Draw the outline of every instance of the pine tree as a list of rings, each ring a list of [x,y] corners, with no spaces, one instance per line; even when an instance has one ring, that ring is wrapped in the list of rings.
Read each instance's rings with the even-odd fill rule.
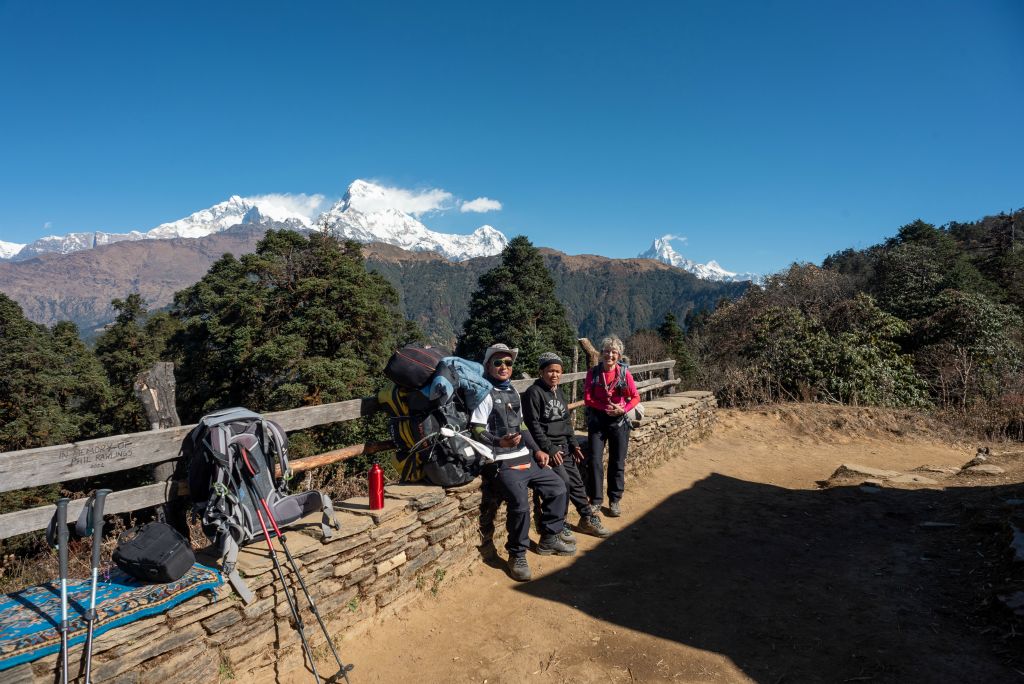
[[[294,231],[269,231],[254,252],[239,259],[225,254],[198,283],[176,294],[171,314],[182,326],[169,342],[169,352],[177,362],[179,412],[184,420],[192,420],[207,412],[229,406],[245,406],[257,411],[270,411],[344,400],[372,393],[380,382],[380,371],[395,348],[419,335],[417,329],[399,314],[397,292],[383,277],[367,272],[359,245],[318,233],[306,237]]]
[[[110,391],[101,367],[79,338],[77,327],[67,322],[58,323],[52,331],[26,319],[20,306],[5,295],[0,294],[0,451],[19,450],[101,436],[110,433],[104,417],[110,402]]]
[[[575,335],[568,323],[564,307],[554,295],[554,282],[539,252],[525,236],[519,236],[512,239],[502,253],[500,265],[482,275],[470,301],[469,315],[457,344],[456,354],[478,361],[489,345],[500,342],[519,348],[518,369],[534,375],[537,357],[545,351],[555,351],[564,358],[571,357]]]
[[[145,300],[138,293],[132,293],[124,300],[114,299],[110,305],[119,313],[114,322],[96,339],[95,352],[107,375],[115,397],[112,419],[117,432],[126,433],[148,430],[148,423],[142,407],[134,395],[133,388],[134,382],[139,373],[150,368],[162,355],[168,338],[173,330],[173,320],[165,312],[151,316],[147,312]]]
[[[687,345],[685,333],[678,324],[675,315],[668,311],[657,331],[660,337],[666,346],[670,357],[676,360],[676,366],[674,370],[676,377],[680,379],[681,387],[685,390],[695,381],[697,369],[694,355]]]

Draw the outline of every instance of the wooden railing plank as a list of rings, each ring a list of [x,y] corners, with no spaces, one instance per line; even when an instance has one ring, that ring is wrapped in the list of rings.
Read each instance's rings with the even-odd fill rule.
[[[106,514],[125,513],[164,503],[168,498],[168,488],[176,484],[160,483],[111,493],[105,500],[104,510]],[[0,540],[17,535],[46,528],[57,507],[53,504],[0,515]],[[68,519],[72,521],[77,519],[87,499],[77,499],[70,503],[68,509]]]
[[[69,444],[0,453],[0,492],[8,491],[109,473],[177,458],[184,438],[194,425],[108,437]]]
[[[194,426],[186,426],[128,434],[47,447],[0,453],[0,492],[9,491],[104,474],[171,460],[178,457],[183,439]],[[359,399],[269,413],[267,417],[278,422],[288,432],[331,423],[350,420],[371,414],[380,409],[374,396]],[[651,371],[674,367],[675,360],[632,366],[633,371]],[[585,372],[562,375],[562,383],[584,379]],[[533,383],[533,378],[513,382],[517,390],[523,391]]]
[[[158,483],[112,493],[106,500],[105,511],[111,514],[129,512],[165,503],[173,491],[181,495],[183,483],[173,482],[167,483]],[[53,504],[0,515],[0,540],[45,528],[56,510]],[[291,466],[296,473],[329,464],[345,461],[363,454],[371,454],[395,448],[393,444],[386,442],[372,442],[351,446],[292,461]],[[678,379],[665,381],[651,379],[636,383],[641,394],[680,383]],[[69,519],[77,519],[86,499],[71,501],[68,514]],[[143,437],[161,433],[168,433],[174,430],[160,430],[121,437]],[[177,440],[178,445],[192,426],[185,426],[177,429],[185,431]],[[10,452],[1,456],[20,454],[39,450],[28,450],[21,452]],[[584,404],[580,401],[570,405],[570,409],[579,408]],[[324,415],[337,415],[337,409],[333,409]],[[94,444],[105,440],[93,440],[87,444]],[[267,414],[275,419],[280,414]],[[338,404],[351,404],[354,402],[341,402]],[[62,445],[66,448],[75,445]],[[172,438],[165,434],[166,439]]]

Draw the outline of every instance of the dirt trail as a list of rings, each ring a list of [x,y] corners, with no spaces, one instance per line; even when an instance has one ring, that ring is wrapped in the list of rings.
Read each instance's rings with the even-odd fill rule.
[[[445,579],[436,595],[360,635],[347,637],[342,646],[346,659],[357,664],[353,682],[707,682],[1024,682],[1024,676],[993,654],[992,638],[971,627],[967,618],[978,602],[966,569],[977,552],[948,528],[925,532],[920,522],[951,520],[965,507],[961,498],[988,487],[885,488],[871,494],[856,486],[821,489],[816,484],[845,462],[900,471],[922,466],[959,467],[974,454],[970,446],[957,447],[920,437],[896,437],[904,428],[873,430],[871,416],[855,413],[803,416],[798,412],[722,412],[714,434],[640,480],[628,481],[621,519],[605,519],[616,534],[604,541],[579,535],[579,552],[572,558],[529,556],[535,579],[522,585],[511,580],[501,569],[480,565],[470,575]]]

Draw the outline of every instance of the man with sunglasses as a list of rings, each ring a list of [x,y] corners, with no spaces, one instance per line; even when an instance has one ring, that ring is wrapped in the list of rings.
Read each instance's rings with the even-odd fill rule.
[[[532,547],[540,555],[573,555],[577,549],[558,536],[564,527],[568,504],[567,488],[561,478],[548,467],[549,455],[540,449],[525,426],[520,397],[510,381],[518,351],[503,344],[494,344],[486,350],[483,361],[485,377],[492,383],[493,389],[471,416],[470,421],[475,439],[492,447],[495,461],[484,469],[485,486],[492,485],[507,503],[506,525],[508,533],[506,548],[509,554],[508,564],[510,575],[518,581],[528,581],[532,576],[525,554],[529,547],[530,499],[529,490],[533,489],[541,498],[541,511],[539,523],[541,540]]]

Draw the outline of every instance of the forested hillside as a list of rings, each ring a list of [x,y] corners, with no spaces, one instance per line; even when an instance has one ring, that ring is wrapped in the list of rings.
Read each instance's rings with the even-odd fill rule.
[[[1024,255],[1024,214],[990,216],[974,223],[952,223],[939,227],[918,220],[902,227],[891,239],[863,250],[849,249],[827,257],[821,267],[802,263],[769,278],[764,289],[753,289],[742,298],[696,320],[688,338],[704,384],[716,390],[724,401],[736,404],[792,399],[903,406],[934,407],[951,415],[963,426],[1024,439],[1024,348],[1022,342]]]
[[[594,337],[610,333],[626,336],[635,330],[657,327],[669,312],[682,321],[691,311],[711,310],[720,299],[735,299],[747,289],[748,283],[725,283],[702,280],[680,269],[647,259],[611,259],[594,255],[572,256],[551,250],[540,249],[554,282],[554,297],[565,306],[569,323],[579,336]],[[400,258],[379,254],[376,245],[369,248],[368,268],[383,275],[399,290],[405,315],[420,325],[429,338],[443,344],[452,345],[468,315],[470,298],[480,276],[499,264],[500,257],[479,258],[457,263],[435,258]]]

